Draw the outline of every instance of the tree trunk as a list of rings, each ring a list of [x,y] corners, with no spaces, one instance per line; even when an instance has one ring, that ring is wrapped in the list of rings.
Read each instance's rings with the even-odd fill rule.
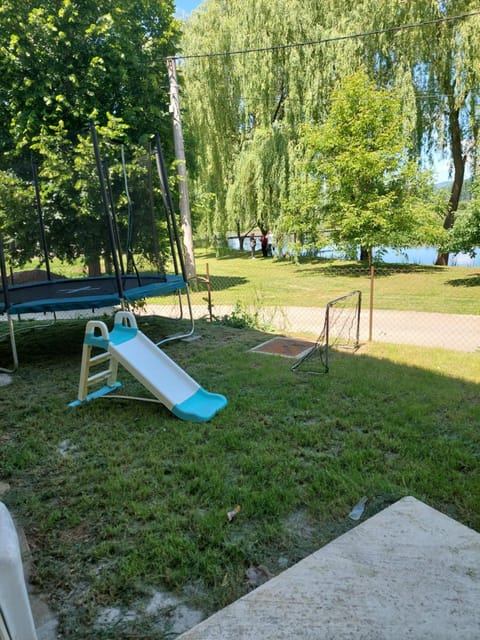
[[[371,250],[367,248],[363,247],[361,247],[360,250],[360,261],[365,262],[371,258]]]
[[[236,223],[237,229],[237,237],[239,244],[239,249],[240,251],[245,250],[244,245],[244,241],[250,233],[254,227],[254,226],[248,230],[246,234],[241,234],[240,226],[240,222],[238,219]],[[250,250],[248,246],[246,250]]]
[[[287,96],[287,92],[285,86],[282,85],[281,89],[280,94],[276,108],[272,118],[272,124],[275,124],[276,121],[282,117],[282,110],[283,104]]]
[[[100,257],[96,256],[98,257],[88,259],[87,268],[88,266],[88,275],[89,277],[93,277],[101,275],[101,264]]]
[[[257,225],[264,236],[266,236],[268,232],[268,229],[265,225],[263,221],[257,221]]]
[[[111,256],[107,253],[104,256],[104,261],[105,273],[109,275],[113,275],[115,271],[114,267],[114,263]]]
[[[455,220],[455,214],[458,209],[459,202],[463,185],[467,155],[462,153],[462,134],[459,119],[460,112],[458,108],[453,108],[453,102],[454,98],[450,96],[449,101],[450,110],[449,111],[449,124],[452,156],[454,168],[454,177],[443,226],[447,230],[453,227]],[[435,265],[448,266],[449,253],[439,251],[437,255]]]

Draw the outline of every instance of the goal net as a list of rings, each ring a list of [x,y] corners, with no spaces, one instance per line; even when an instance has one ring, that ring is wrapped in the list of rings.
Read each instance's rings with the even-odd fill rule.
[[[302,368],[305,373],[328,373],[331,356],[337,350],[356,350],[359,346],[360,314],[361,310],[361,293],[358,289],[331,301],[326,305],[323,328],[314,346],[291,367],[292,371]]]

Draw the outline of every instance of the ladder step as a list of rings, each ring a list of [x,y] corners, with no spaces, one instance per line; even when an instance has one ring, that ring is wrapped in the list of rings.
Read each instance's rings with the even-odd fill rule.
[[[100,372],[99,372],[87,378],[87,385],[90,385],[103,380],[106,379],[112,375],[112,371],[110,369]]]
[[[111,354],[107,352],[103,353],[90,357],[89,362],[89,367],[92,366],[97,365],[109,360],[111,358]]]

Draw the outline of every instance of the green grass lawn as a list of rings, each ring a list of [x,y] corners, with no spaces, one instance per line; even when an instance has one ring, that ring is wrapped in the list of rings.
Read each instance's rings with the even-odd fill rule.
[[[372,343],[353,353],[335,353],[330,362],[330,374],[316,376],[290,371],[292,360],[247,351],[269,337],[254,329],[236,329],[216,323],[197,322],[198,341],[166,344],[165,351],[207,390],[226,394],[230,405],[206,425],[181,422],[160,405],[110,399],[98,400],[73,410],[66,405],[76,397],[85,322],[71,320],[40,331],[21,334],[18,343],[21,366],[9,386],[0,388],[1,417],[0,479],[11,486],[2,499],[23,526],[32,549],[34,586],[44,593],[59,619],[64,640],[149,638],[153,640],[171,638],[173,606],[149,614],[152,594],[162,590],[208,615],[249,590],[245,570],[259,566],[274,575],[354,526],[347,514],[362,496],[368,496],[366,518],[406,495],[412,495],[480,532],[480,394],[479,354]],[[235,258],[216,261],[212,273],[231,277],[231,269],[221,273],[222,265],[233,265],[237,276],[256,286],[258,273],[270,270],[272,301],[278,301],[288,286],[290,271],[304,269],[304,283],[336,279],[308,266]],[[160,319],[141,319],[140,328],[153,339],[178,328],[178,324]],[[106,607],[124,613],[114,624],[99,626],[99,618]],[[141,386],[124,373],[125,392],[142,393]],[[231,523],[225,514],[237,504],[242,508]],[[8,357],[7,344],[0,342],[0,363]]]
[[[368,266],[353,262],[304,259],[297,264],[292,261],[260,258],[252,260],[247,253],[233,252],[219,259],[207,251],[198,251],[196,256],[197,272],[203,276],[207,263],[212,281],[214,304],[231,304],[237,301],[244,303],[260,302],[265,306],[323,306],[329,301],[356,289],[361,290],[366,306],[370,293],[370,283]],[[480,314],[480,270],[475,268],[380,264],[375,266],[374,309],[421,311],[458,314]]]

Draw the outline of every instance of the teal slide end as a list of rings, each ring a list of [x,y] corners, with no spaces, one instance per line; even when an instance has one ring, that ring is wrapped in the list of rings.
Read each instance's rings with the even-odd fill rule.
[[[220,394],[212,393],[208,392],[200,387],[194,394],[179,404],[175,405],[172,409],[172,413],[182,420],[193,422],[205,422],[211,419],[222,409],[227,406],[227,401],[226,397]]]

